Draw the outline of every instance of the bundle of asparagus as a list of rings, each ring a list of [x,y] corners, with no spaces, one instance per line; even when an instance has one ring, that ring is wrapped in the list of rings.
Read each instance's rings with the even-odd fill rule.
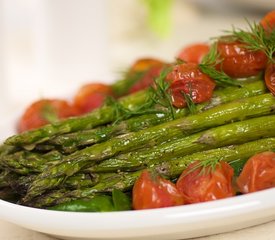
[[[265,150],[271,150],[275,148],[274,132],[275,124],[275,118],[273,114],[275,107],[275,99],[271,94],[267,93],[261,81],[256,81],[249,83],[244,83],[242,87],[227,87],[216,92],[215,101],[220,103],[212,108],[212,103],[204,104],[199,113],[185,116],[180,116],[184,111],[180,113],[178,119],[171,120],[167,117],[162,119],[163,123],[153,121],[150,126],[141,130],[137,129],[132,129],[128,132],[126,127],[123,133],[107,140],[101,139],[99,143],[89,142],[89,136],[93,136],[98,131],[125,126],[136,119],[146,118],[146,115],[131,118],[114,125],[101,126],[101,129],[96,129],[70,133],[56,132],[54,137],[43,136],[35,142],[27,142],[33,134],[42,133],[46,129],[55,127],[54,125],[46,126],[39,129],[14,136],[8,139],[1,152],[2,184],[4,188],[10,187],[13,193],[19,194],[20,203],[37,207],[45,207],[80,198],[91,198],[97,193],[110,192],[114,189],[119,189],[125,191],[129,190],[142,169],[151,168],[170,178],[176,178],[187,165],[187,164],[197,159],[204,160],[218,158],[228,161],[247,158],[255,153]],[[60,150],[57,139],[64,139],[70,142],[76,141],[74,147],[75,151],[67,154]],[[81,121],[88,116],[68,120],[58,123],[58,128],[62,129],[70,121]],[[37,150],[35,146],[39,144],[40,148],[44,145],[52,144],[52,149],[47,152]],[[78,140],[87,137],[88,141],[84,144]],[[157,114],[149,114],[148,118],[157,118]],[[235,94],[229,95],[223,93],[234,90]],[[106,107],[102,107],[94,113],[97,114]],[[222,154],[228,150],[229,154]]]
[[[209,100],[195,105],[191,98],[191,94],[181,93],[188,106],[184,108],[175,108],[171,102],[171,98],[169,90],[170,85],[167,81],[167,75],[171,71],[170,66],[161,73],[154,87],[128,95],[117,100],[110,100],[103,106],[83,116],[70,118],[13,136],[7,139],[0,149],[0,186],[2,199],[33,207],[46,208],[76,200],[92,199],[99,195],[112,193],[117,190],[125,192],[131,191],[136,180],[144,169],[150,169],[169,179],[176,179],[189,164],[198,160],[205,163],[223,160],[231,164],[236,161],[243,162],[256,153],[275,149],[275,97],[267,90],[261,75],[251,80],[239,80],[233,79],[221,71],[217,71],[217,56],[211,51],[198,66],[200,70],[216,81],[217,87]],[[176,63],[177,75],[182,63]],[[211,57],[215,59],[215,65]]]

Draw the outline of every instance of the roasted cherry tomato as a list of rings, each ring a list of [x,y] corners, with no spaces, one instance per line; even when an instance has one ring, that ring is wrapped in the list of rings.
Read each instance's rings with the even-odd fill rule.
[[[176,188],[174,183],[159,176],[160,175],[155,175],[146,170],[144,170],[136,181],[134,185],[132,194],[133,198],[133,209],[137,210],[142,209],[159,208],[173,206],[182,205],[184,202],[183,197]]]
[[[275,10],[272,11],[266,14],[263,18],[260,23],[267,32],[271,32],[275,27]]]
[[[223,71],[231,77],[236,78],[242,78],[247,77],[254,76],[260,73],[260,71],[264,70],[266,66],[267,62],[267,57],[264,52],[260,51],[252,51],[247,49],[245,44],[237,41],[232,40],[229,38],[221,38],[217,44],[217,48],[220,55],[221,60],[221,64],[218,64],[217,68]]]
[[[131,66],[130,71],[131,72],[141,72],[149,70],[151,67],[162,66],[164,65],[164,62],[160,60],[152,58],[142,58],[138,60]]]
[[[147,88],[154,85],[154,79],[157,78],[160,74],[163,68],[163,66],[153,66],[145,72],[144,73],[140,79],[130,88],[129,93],[133,93]]]
[[[101,83],[90,83],[81,87],[75,96],[74,101],[74,105],[75,105],[77,109],[79,109],[80,114],[84,114],[89,112],[94,109],[100,107],[104,102],[106,98],[106,96],[112,96],[112,88],[108,85]]]
[[[134,77],[135,79],[138,75],[138,78],[133,85],[129,88],[129,93],[132,93],[145,89],[154,84],[154,79],[159,76],[159,75],[165,64],[163,61],[157,59],[149,58],[142,58],[144,59],[140,59],[134,63],[130,70],[128,74],[129,79],[130,78]]]
[[[211,99],[215,86],[215,82],[209,77],[205,74],[200,71],[197,64],[191,63],[186,63],[174,66],[173,70],[167,76],[167,80],[171,83],[170,88],[172,99],[173,104],[175,107],[182,108],[186,106],[186,102],[185,99],[184,94],[188,94],[191,98],[194,103],[199,103],[207,101]]]
[[[33,129],[38,128],[48,123],[53,120],[64,119],[72,116],[76,116],[78,114],[77,109],[70,105],[67,101],[63,100],[55,99],[41,99],[31,104],[26,110],[19,121],[17,130],[20,132]]]
[[[275,94],[275,64],[273,63],[269,63],[267,66],[266,70],[265,71],[265,83],[267,87],[274,96]]]
[[[257,191],[273,187],[275,187],[275,152],[264,152],[255,155],[250,158],[246,163],[240,175],[236,181],[239,188],[240,192],[244,193],[248,193]]]
[[[233,169],[228,163],[224,162],[219,162],[214,170],[209,166],[203,169],[199,166],[199,162],[194,162],[187,167],[183,172],[179,178],[176,184],[177,189],[184,195],[184,199],[186,203],[196,203],[215,200],[230,197],[235,195],[235,192],[232,186]]]
[[[201,43],[197,43],[197,44],[188,45],[182,49],[178,56],[179,59],[184,61],[187,62],[200,64],[204,56],[208,53],[210,48],[208,44]]]

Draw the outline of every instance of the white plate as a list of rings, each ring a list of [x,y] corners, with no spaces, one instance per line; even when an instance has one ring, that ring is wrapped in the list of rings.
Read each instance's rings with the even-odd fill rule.
[[[206,203],[159,209],[108,213],[82,213],[62,212],[30,208],[13,204],[0,200],[0,219],[10,222],[28,229],[44,233],[64,239],[183,239],[208,235],[236,230],[270,221],[275,219],[275,188],[254,193]]]
[[[183,239],[203,236],[227,232],[244,228],[275,220],[275,188],[254,193],[205,203],[151,210],[119,212],[107,213],[82,213],[62,212],[45,210],[26,207],[0,200],[0,219],[4,221],[10,222],[27,229],[51,235],[64,239],[152,239]],[[13,127],[8,128],[16,118],[15,114],[8,114],[9,117],[0,122],[0,134],[2,140],[13,133]]]

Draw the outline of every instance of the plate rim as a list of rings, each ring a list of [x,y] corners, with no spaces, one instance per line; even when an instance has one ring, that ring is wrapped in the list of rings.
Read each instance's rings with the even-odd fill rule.
[[[4,220],[28,229],[56,236],[73,237],[80,237],[85,239],[96,238],[113,238],[152,237],[156,235],[155,230],[162,236],[168,236],[179,235],[183,237],[195,237],[235,230],[264,223],[275,219],[275,188],[248,194],[209,202],[166,208],[145,210],[116,212],[92,213],[66,212],[32,208],[19,205],[0,200],[0,219]],[[202,225],[201,229],[197,229],[197,233],[194,234],[194,230],[200,226],[198,225]],[[178,229],[184,225],[183,231]],[[16,217],[11,213],[16,212]],[[52,226],[46,226],[50,222]],[[76,224],[82,222],[81,226]],[[34,218],[28,219],[31,215]],[[221,226],[225,230],[219,229]],[[113,224],[105,224],[109,222]]]

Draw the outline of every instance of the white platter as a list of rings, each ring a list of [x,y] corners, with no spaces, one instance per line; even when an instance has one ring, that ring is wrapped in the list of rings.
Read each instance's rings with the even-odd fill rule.
[[[28,229],[58,237],[64,239],[165,239],[184,239],[226,232],[244,228],[275,220],[275,188],[259,192],[206,203],[160,209],[122,212],[108,213],[80,213],[62,212],[29,208],[10,203],[0,200],[0,220],[7,221]]]

